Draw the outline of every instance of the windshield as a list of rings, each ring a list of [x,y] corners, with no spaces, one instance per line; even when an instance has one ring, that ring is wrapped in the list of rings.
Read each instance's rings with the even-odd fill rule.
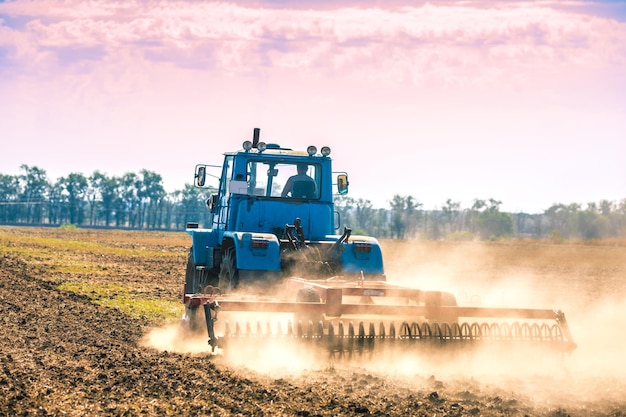
[[[273,197],[309,199],[315,199],[319,198],[319,167],[314,164],[296,164],[256,161],[250,161],[247,167],[247,191],[249,195]]]

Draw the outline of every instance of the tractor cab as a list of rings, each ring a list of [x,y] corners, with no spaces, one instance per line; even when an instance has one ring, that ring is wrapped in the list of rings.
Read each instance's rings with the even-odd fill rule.
[[[260,142],[245,141],[241,150],[225,154],[216,194],[211,197],[209,204],[212,216],[212,229],[221,231],[217,241],[222,240],[222,233],[229,231],[241,231],[271,233],[280,235],[286,224],[294,222],[296,218],[300,218],[306,236],[311,239],[322,240],[327,236],[336,233],[337,215],[334,210],[333,196],[336,185],[336,194],[346,194],[348,190],[347,173],[339,173],[333,178],[329,146],[324,146],[318,154],[317,146],[309,146],[306,152],[284,148],[279,145]],[[197,186],[205,186],[209,165],[197,165],[195,176]]]

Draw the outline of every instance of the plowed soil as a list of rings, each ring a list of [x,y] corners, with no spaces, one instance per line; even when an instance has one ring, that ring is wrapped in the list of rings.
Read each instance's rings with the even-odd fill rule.
[[[461,285],[463,292],[483,288],[490,300],[540,304],[561,299],[579,348],[555,366],[532,367],[530,363],[499,363],[495,357],[481,362],[465,355],[444,361],[416,355],[413,360],[353,363],[337,361],[290,363],[287,356],[277,357],[270,352],[256,352],[253,360],[211,354],[208,348],[187,350],[167,345],[167,337],[176,338],[176,319],[183,311],[178,303],[189,243],[187,234],[1,227],[0,238],[0,414],[9,416],[30,415],[91,415],[342,416],[365,415],[394,416],[526,416],[622,416],[626,414],[626,357],[624,350],[626,247],[620,242],[606,242],[593,245],[536,243],[468,244],[436,244],[408,242],[382,242],[391,281],[394,272],[400,282],[433,287]],[[514,281],[513,287],[502,285],[505,275]]]

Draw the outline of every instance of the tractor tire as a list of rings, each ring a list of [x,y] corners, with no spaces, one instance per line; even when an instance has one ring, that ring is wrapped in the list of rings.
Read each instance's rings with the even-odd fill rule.
[[[201,334],[202,332],[206,332],[206,327],[204,309],[199,306],[191,306],[187,305],[185,309],[185,315],[183,321],[186,328],[185,330],[194,335]]]
[[[204,292],[205,287],[209,285],[214,287],[218,285],[218,278],[215,273],[215,272],[210,269],[205,269],[197,270],[193,257],[193,248],[190,248],[187,260],[185,279],[185,290],[187,294],[195,294]]]
[[[235,248],[227,248],[223,255],[220,266],[219,279],[219,287],[222,294],[227,294],[232,292],[237,286],[239,282],[239,272],[236,267]]]
[[[187,260],[186,272],[185,277],[185,292],[189,294],[193,294],[198,292],[196,281],[196,271],[194,262],[193,257],[192,248],[190,248]]]

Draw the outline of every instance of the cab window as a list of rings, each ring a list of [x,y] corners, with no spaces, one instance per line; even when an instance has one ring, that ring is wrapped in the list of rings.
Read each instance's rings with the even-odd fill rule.
[[[319,184],[320,170],[318,165],[312,164],[281,163],[262,161],[249,161],[247,168],[247,177],[248,195],[283,198],[315,199],[319,199]]]

